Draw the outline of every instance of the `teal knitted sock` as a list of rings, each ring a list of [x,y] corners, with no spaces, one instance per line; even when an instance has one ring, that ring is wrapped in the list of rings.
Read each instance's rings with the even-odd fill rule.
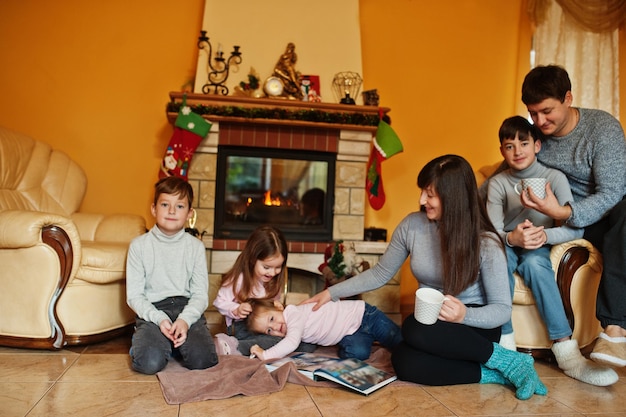
[[[547,388],[540,380],[534,368],[534,361],[532,357],[528,355],[506,349],[496,343],[492,343],[494,348],[492,355],[484,365],[488,368],[500,371],[516,388],[516,398],[523,400],[531,398],[533,394],[543,395],[547,395]]]
[[[488,368],[482,364],[480,365],[481,373],[481,378],[479,382],[481,384],[489,384],[512,385],[510,382],[500,371]]]

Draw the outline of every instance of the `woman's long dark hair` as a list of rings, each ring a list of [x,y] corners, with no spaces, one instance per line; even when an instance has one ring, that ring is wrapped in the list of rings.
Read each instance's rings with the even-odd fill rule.
[[[493,232],[490,236],[499,243],[504,251],[503,245],[497,233],[487,214],[485,206],[479,195],[474,173],[468,162],[462,157],[455,155],[443,155],[427,163],[418,175],[417,184],[422,190],[431,185],[441,201],[441,218],[438,222],[438,227],[441,244],[441,253],[443,265],[443,291],[456,296],[477,280],[480,264],[480,256],[481,240],[487,232]]]

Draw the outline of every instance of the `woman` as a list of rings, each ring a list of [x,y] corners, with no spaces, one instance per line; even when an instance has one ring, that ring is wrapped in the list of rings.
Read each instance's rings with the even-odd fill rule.
[[[417,322],[412,315],[406,318],[402,326],[403,342],[392,352],[392,363],[399,379],[430,385],[444,385],[474,383],[496,383],[515,386],[517,399],[528,399],[534,394],[545,395],[548,391],[536,374],[531,356],[508,350],[498,345],[502,325],[510,319],[512,309],[507,274],[507,265],[503,245],[488,217],[484,206],[479,196],[473,171],[467,160],[455,155],[444,155],[429,162],[419,173],[417,184],[422,190],[420,200],[422,211],[409,214],[396,229],[385,253],[374,267],[354,278],[328,288],[307,301],[317,303],[315,309],[327,302],[379,288],[394,276],[409,256],[412,274],[419,279],[420,286],[438,289],[447,295],[436,324],[426,325]]]

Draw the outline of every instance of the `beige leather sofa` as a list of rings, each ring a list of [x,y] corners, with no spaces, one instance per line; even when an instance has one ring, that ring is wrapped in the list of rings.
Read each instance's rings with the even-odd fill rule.
[[[573,338],[577,340],[581,349],[593,343],[602,329],[595,315],[596,297],[602,271],[602,256],[589,242],[583,239],[580,239],[553,246],[551,252],[551,259],[557,282],[568,319],[573,330]],[[514,291],[512,319],[516,342],[519,350],[531,351],[535,356],[549,355],[549,351],[543,351],[552,347],[552,342],[549,338],[546,327],[538,313],[535,300],[529,288],[525,286],[522,278],[516,272],[515,277],[516,282]],[[501,162],[492,165],[483,167],[475,173],[479,187],[496,169]]]
[[[142,216],[126,214],[109,215],[77,213],[86,191],[87,181],[84,171],[64,153],[30,137],[0,127],[0,287],[0,345],[18,347],[57,349],[64,346],[99,341],[118,334],[127,329],[134,321],[134,315],[125,303],[125,267],[127,250],[130,240],[146,231],[145,221]]]

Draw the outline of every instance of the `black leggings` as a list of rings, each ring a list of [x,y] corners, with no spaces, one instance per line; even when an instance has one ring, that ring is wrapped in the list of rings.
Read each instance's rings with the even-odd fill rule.
[[[399,379],[426,385],[436,386],[475,383],[479,382],[481,378],[480,364],[487,362],[493,352],[493,342],[498,342],[501,334],[501,327],[490,329],[480,329],[461,324],[438,321],[432,325],[425,325],[417,322],[412,314],[405,319],[402,327],[403,341],[393,352],[391,358],[394,369]]]

